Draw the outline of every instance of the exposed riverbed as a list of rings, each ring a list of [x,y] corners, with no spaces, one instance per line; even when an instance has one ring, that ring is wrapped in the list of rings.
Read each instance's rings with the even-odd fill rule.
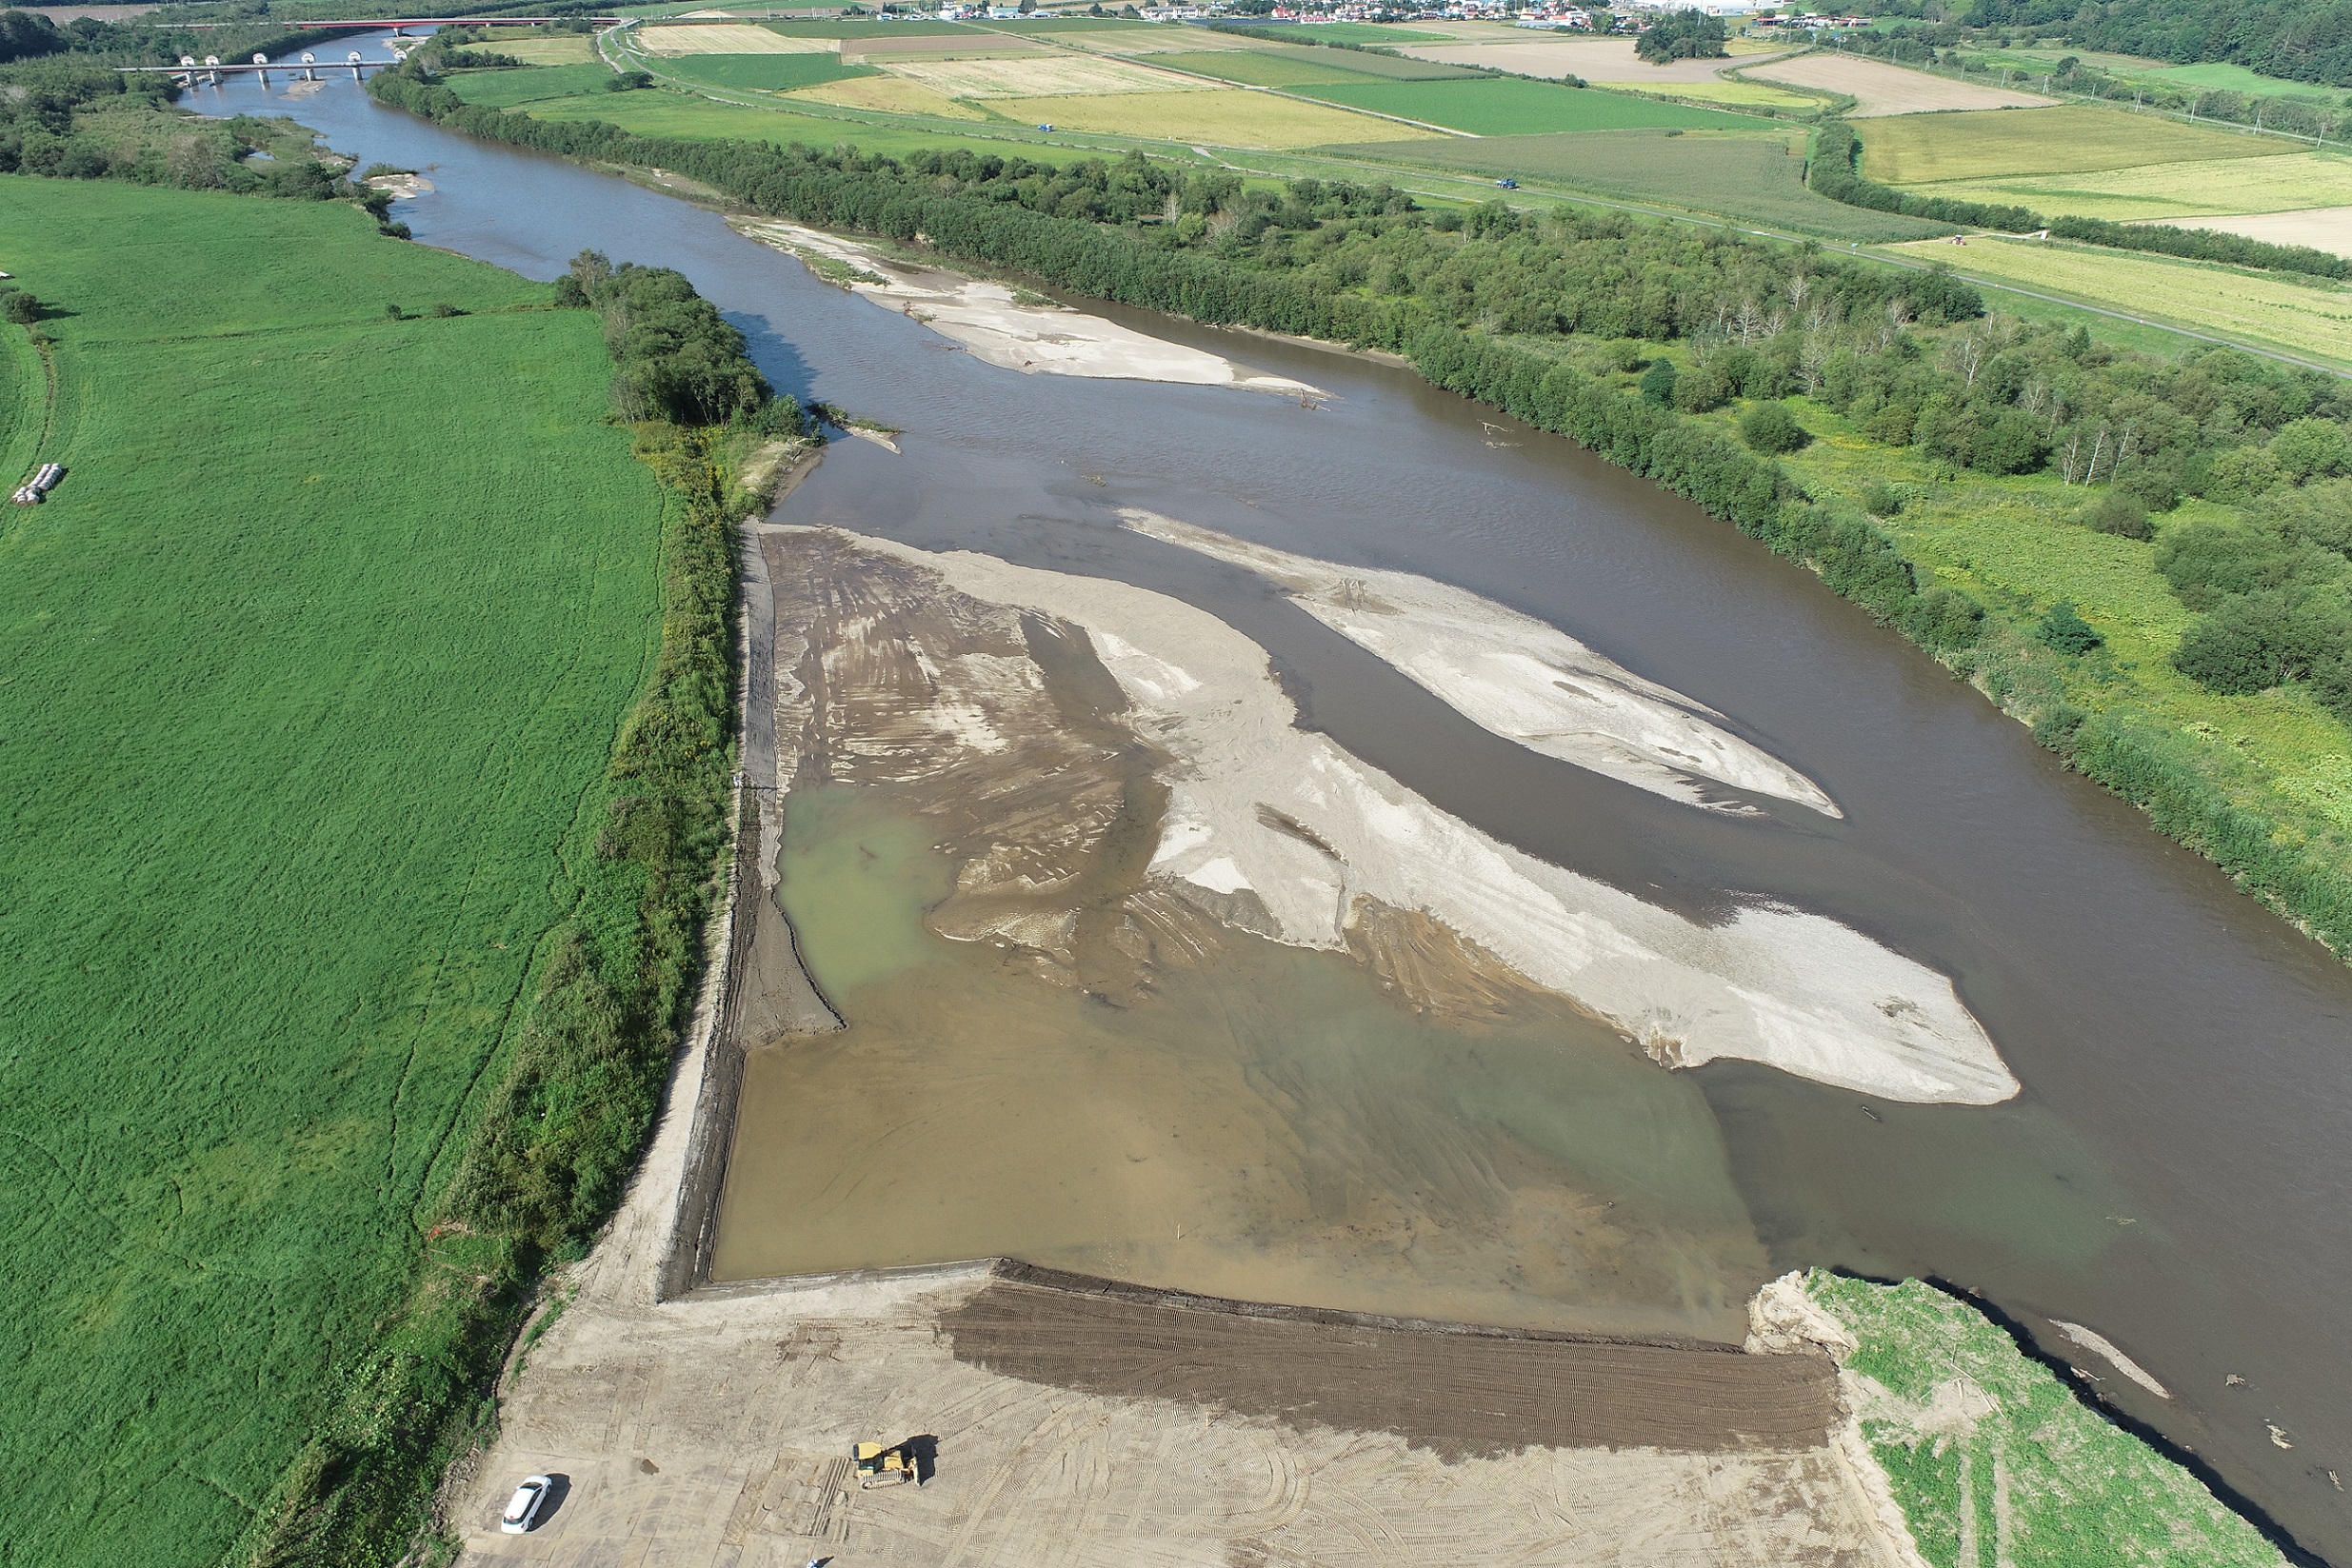
[[[776,519],[1132,585],[1197,607],[1266,649],[1307,726],[1497,844],[1702,924],[1777,905],[1837,923],[1951,983],[2023,1088],[1998,1105],[1907,1105],[1735,1060],[1669,1074],[1577,1012],[1522,997],[1472,1031],[1402,1008],[1347,955],[1221,938],[1234,989],[1171,968],[1145,1026],[1105,1022],[1081,987],[1009,969],[1004,946],[947,939],[917,917],[951,890],[941,822],[907,785],[826,785],[787,815],[783,887],[847,1031],[753,1062],[736,1181],[767,1194],[768,1224],[722,1230],[722,1261],[851,1260],[889,1219],[892,1260],[1028,1247],[1226,1289],[1247,1275],[1304,1295],[1345,1290],[1442,1314],[1703,1328],[1720,1320],[1725,1286],[1806,1261],[1946,1278],[1983,1293],[2330,1558],[2352,1563],[2352,1508],[2326,1473],[2352,1474],[2351,976],[1850,605],[1696,509],[1550,437],[1498,423],[1400,369],[1095,306],[1107,320],[1330,392],[1322,407],[1234,389],[1027,375],[981,362],[916,322],[846,294],[708,213],[613,178],[436,131],[334,84],[295,105],[243,81],[193,96],[208,112],[297,112],[344,152],[418,169],[436,189],[395,208],[422,239],[547,278],[581,248],[681,268],[739,325],[778,385],[899,426],[902,452],[841,442]],[[1731,781],[1724,813],[1545,754],[1376,654],[1257,568],[1135,531],[1125,513],[1146,512],[1300,558],[1453,586],[1554,628],[1624,670],[1702,705],[1729,735],[1784,764],[1844,814]],[[935,1145],[1068,1170],[1022,1214],[963,1212],[954,1162],[916,1148],[902,1166],[854,1150],[897,1128],[888,1094],[928,1095],[972,1127]],[[1004,1038],[927,1088],[942,983],[1027,1017],[1035,1061]],[[796,1120],[755,1121],[763,1074],[807,1100]],[[1221,1018],[1221,998],[1288,990],[1295,1012]],[[1472,1261],[1436,1278],[1403,1239],[1435,1235]],[[1467,1179],[1450,1161],[1509,1146],[1520,1162]],[[1098,1194],[1116,1193],[1135,1221],[1120,1232],[1088,1220]],[[1235,1176],[1245,1144],[1289,1186]],[[871,1204],[843,1199],[848,1173],[877,1182]]]

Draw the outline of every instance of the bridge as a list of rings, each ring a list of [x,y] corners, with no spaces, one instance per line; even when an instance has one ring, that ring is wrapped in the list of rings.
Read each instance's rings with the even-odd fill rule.
[[[200,64],[192,55],[182,55],[176,65],[114,68],[122,74],[158,73],[170,75],[185,85],[192,86],[200,79],[217,87],[225,73],[243,72],[256,74],[266,83],[273,70],[291,77],[315,80],[319,71],[329,69],[349,69],[356,80],[367,70],[383,69],[402,63],[398,55],[386,59],[367,59],[354,49],[341,61],[322,61],[307,50],[296,60],[270,61],[266,55],[256,52],[249,63],[224,63],[216,56],[208,55]]]
[[[288,18],[282,24],[291,31],[329,29],[353,29],[370,30],[389,29],[397,34],[409,27],[473,27],[554,25],[583,20],[599,27],[617,26],[633,19],[611,15],[526,16],[469,16],[349,19]],[[255,23],[250,21],[182,24],[176,30],[252,27]]]

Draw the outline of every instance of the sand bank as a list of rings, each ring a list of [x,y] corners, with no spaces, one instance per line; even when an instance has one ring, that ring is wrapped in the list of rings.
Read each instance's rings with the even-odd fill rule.
[[[1220,355],[1163,341],[1096,316],[1049,304],[1026,304],[1007,287],[936,269],[915,268],[838,236],[787,223],[738,218],[729,220],[742,234],[802,257],[863,298],[913,318],[990,364],[1027,372],[1233,387],[1318,400],[1328,395],[1307,383],[1251,371]]]
[[[1783,907],[1747,907],[1724,924],[1707,927],[1505,845],[1426,802],[1322,736],[1302,731],[1261,647],[1205,611],[1131,586],[1028,568],[969,552],[932,554],[890,542],[840,535],[871,555],[925,568],[974,601],[1030,609],[1084,629],[1126,700],[1126,724],[1166,756],[1167,804],[1150,866],[1152,879],[1232,925],[1296,945],[1345,951],[1367,909],[1423,913],[1536,985],[1567,997],[1633,1039],[1664,1066],[1695,1066],[1724,1056],[1758,1062],[1819,1082],[1905,1102],[1991,1104],[2017,1093],[2017,1083],[1947,980],[1833,921]]]
[[[1673,799],[1724,812],[1753,814],[1753,808],[1710,793],[1709,782],[1793,802],[1836,818],[1843,812],[1814,782],[1724,727],[1724,716],[1703,704],[1634,674],[1552,625],[1461,588],[1409,573],[1343,566],[1254,544],[1141,510],[1127,507],[1120,513],[1130,529],[1251,569],[1285,589],[1295,604],[1390,665],[1486,729],[1542,753]]]

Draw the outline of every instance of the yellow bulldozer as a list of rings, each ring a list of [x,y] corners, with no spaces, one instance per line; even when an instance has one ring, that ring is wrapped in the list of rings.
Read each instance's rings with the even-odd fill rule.
[[[859,1442],[854,1445],[855,1471],[861,1490],[870,1490],[910,1482],[920,1484],[922,1478],[913,1445],[910,1440],[888,1446],[876,1442]]]

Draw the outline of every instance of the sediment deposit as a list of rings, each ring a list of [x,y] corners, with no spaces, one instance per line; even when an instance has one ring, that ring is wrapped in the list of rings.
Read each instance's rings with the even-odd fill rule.
[[[1321,735],[1302,732],[1261,647],[1203,610],[1127,585],[1027,568],[969,552],[934,553],[827,530],[786,530],[813,549],[830,542],[875,566],[833,574],[827,593],[878,595],[872,614],[889,614],[911,594],[967,621],[1017,609],[995,648],[940,667],[881,637],[827,651],[827,661],[897,657],[925,687],[923,703],[893,702],[891,725],[827,724],[827,735],[856,737],[828,764],[838,779],[879,758],[899,777],[1027,746],[1066,747],[1075,743],[1036,723],[1047,697],[1012,648],[1044,649],[1081,634],[1118,689],[1086,721],[1112,725],[1080,749],[1117,752],[1125,768],[1147,766],[1166,796],[1141,810],[1138,789],[1122,784],[1120,814],[1132,833],[1157,816],[1146,869],[1150,885],[1223,924],[1299,946],[1350,951],[1373,909],[1425,916],[1485,966],[1572,1000],[1673,1067],[1735,1056],[1860,1092],[1922,1102],[1993,1103],[2018,1090],[1998,1052],[1943,978],[1831,920],[1785,907],[1748,905],[1724,923],[1705,926],[1507,846],[1437,808]],[[1081,902],[1050,854],[1036,863],[969,860],[958,884],[972,912],[942,911],[943,923],[1016,939],[1051,965],[1074,964]],[[1107,798],[1091,807],[1075,764],[1014,769],[1007,775],[1059,779],[1057,816],[1074,833],[1107,830]],[[1154,936],[1139,909],[1116,899],[1093,904],[1104,951],[1148,946]]]
[[[1712,784],[1791,802],[1836,818],[1843,814],[1821,786],[1771,754],[1729,732],[1724,715],[1671,688],[1647,681],[1552,625],[1465,589],[1409,573],[1341,566],[1262,546],[1135,508],[1124,508],[1121,517],[1136,532],[1246,567],[1282,587],[1293,603],[1396,668],[1483,727],[1534,750],[1660,794],[1720,811],[1743,813],[1755,809],[1707,787]]]
[[[1224,387],[1318,400],[1329,395],[1308,384],[1247,369],[1224,356],[1155,338],[1098,316],[1042,301],[1027,302],[1005,285],[913,266],[833,234],[781,221],[731,219],[740,233],[797,255],[834,265],[845,287],[865,299],[915,320],[988,363],[1026,372]]]

